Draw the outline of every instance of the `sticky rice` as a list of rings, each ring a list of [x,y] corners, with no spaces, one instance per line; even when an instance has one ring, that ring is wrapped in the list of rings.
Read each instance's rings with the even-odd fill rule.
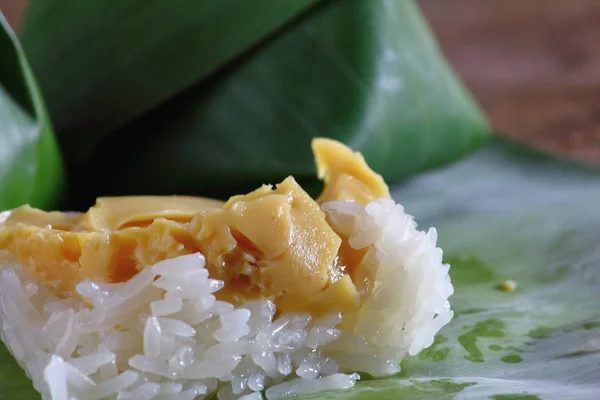
[[[0,303],[2,339],[44,399],[61,400],[131,399],[142,400],[194,400],[216,392],[219,399],[281,399],[328,390],[350,388],[360,379],[358,371],[381,377],[400,371],[400,361],[407,355],[414,355],[432,344],[435,335],[453,316],[448,300],[453,292],[448,265],[442,264],[442,251],[436,247],[436,230],[418,231],[413,218],[391,199],[377,199],[365,205],[349,201],[330,201],[321,205],[333,228],[348,236],[350,245],[356,249],[368,248],[365,261],[375,277],[373,290],[357,311],[345,314],[333,313],[315,318],[307,313],[278,312],[272,300],[260,299],[236,305],[214,298],[224,285],[223,281],[210,278],[203,254],[195,253],[162,261],[144,269],[126,282],[112,283],[84,281],[77,286],[78,297],[60,298],[42,282],[33,280],[24,267],[16,262],[10,253],[0,255]]]

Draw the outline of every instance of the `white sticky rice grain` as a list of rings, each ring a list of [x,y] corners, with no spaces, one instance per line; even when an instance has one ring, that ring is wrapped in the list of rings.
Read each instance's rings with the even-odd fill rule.
[[[262,392],[255,392],[239,397],[239,400],[262,400],[264,399],[261,393]]]
[[[125,283],[82,282],[76,287],[80,297],[59,300],[48,286],[31,280],[23,267],[12,262],[0,263],[0,327],[3,340],[45,400],[95,400],[104,399],[161,400],[197,400],[216,392],[219,399],[260,400],[264,389],[267,400],[282,399],[326,390],[351,388],[360,376],[339,372],[361,370],[376,376],[392,374],[399,370],[399,363],[406,354],[415,354],[432,343],[434,335],[453,317],[447,300],[453,291],[448,274],[448,266],[441,263],[442,253],[436,246],[436,231],[420,232],[411,217],[390,200],[382,199],[365,206],[348,202],[325,202],[323,209],[334,228],[348,237],[351,247],[368,249],[363,267],[372,269],[378,284],[355,316],[356,325],[348,330],[339,312],[312,319],[307,313],[284,313],[276,317],[276,305],[268,300],[254,300],[238,306],[214,298],[224,282],[210,278],[203,255],[197,253],[169,259],[148,267]]]
[[[317,393],[323,391],[335,389],[345,389],[353,387],[356,381],[361,378],[355,373],[350,375],[342,374],[335,374],[322,378],[311,380],[306,380],[301,378],[297,378],[290,381],[278,384],[266,390],[266,396],[267,400],[276,400]]]
[[[150,304],[151,308],[152,315],[158,317],[165,316],[179,312],[182,308],[182,300],[175,298],[173,299],[167,299],[154,301]]]
[[[82,357],[74,358],[70,361],[71,365],[83,373],[87,375],[91,375],[97,371],[103,366],[113,363],[117,359],[114,353],[105,352]]]

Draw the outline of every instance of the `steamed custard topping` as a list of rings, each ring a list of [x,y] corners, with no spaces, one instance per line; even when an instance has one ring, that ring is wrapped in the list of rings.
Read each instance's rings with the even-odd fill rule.
[[[319,138],[312,141],[312,149],[314,154],[319,179],[324,180],[325,185],[323,191],[316,201],[320,204],[330,201],[340,200],[353,201],[365,205],[376,199],[390,197],[389,189],[381,176],[376,173],[369,167],[361,154],[353,151],[342,143],[332,140]]]
[[[85,279],[107,282],[124,282],[147,266],[162,260],[196,252],[204,254],[211,278],[225,281],[225,287],[216,294],[217,298],[239,304],[255,298],[267,298],[275,301],[278,311],[306,311],[316,315],[334,311],[349,312],[359,308],[363,297],[371,291],[373,275],[362,263],[367,249],[355,249],[350,246],[346,237],[332,229],[319,205],[329,201],[346,200],[366,204],[375,199],[390,196],[388,188],[381,177],[369,168],[362,156],[340,143],[329,139],[314,139],[312,145],[320,178],[325,179],[325,189],[315,202],[290,176],[275,187],[265,185],[249,194],[231,197],[226,203],[210,199],[181,196],[136,196],[100,198],[86,213],[45,212],[25,205],[9,212],[0,224],[0,250],[24,266],[35,279],[46,281],[58,295],[66,297],[76,294],[76,286]]]

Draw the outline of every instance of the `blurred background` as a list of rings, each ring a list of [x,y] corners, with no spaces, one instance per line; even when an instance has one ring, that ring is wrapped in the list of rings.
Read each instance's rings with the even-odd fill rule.
[[[600,53],[597,49],[600,38],[600,0],[418,0],[419,4],[437,36],[443,50],[456,71],[474,93],[486,111],[495,129],[502,134],[523,140],[548,150],[555,151],[600,165]],[[0,8],[17,31],[28,0],[0,0]]]

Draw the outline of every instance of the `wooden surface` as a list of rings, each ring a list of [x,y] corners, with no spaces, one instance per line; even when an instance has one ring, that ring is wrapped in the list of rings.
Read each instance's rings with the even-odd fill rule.
[[[438,37],[441,47],[455,69],[483,106],[497,131],[551,150],[600,164],[600,0],[417,0]],[[0,0],[0,8],[17,29],[27,0]]]
[[[0,0],[0,10],[4,14],[6,18],[13,28],[17,31],[21,24],[22,17],[29,0]]]
[[[474,93],[487,112],[495,128],[503,134],[521,139],[550,150],[557,151],[595,163],[600,163],[600,0],[420,0],[419,4],[438,37],[441,47],[455,69]]]

